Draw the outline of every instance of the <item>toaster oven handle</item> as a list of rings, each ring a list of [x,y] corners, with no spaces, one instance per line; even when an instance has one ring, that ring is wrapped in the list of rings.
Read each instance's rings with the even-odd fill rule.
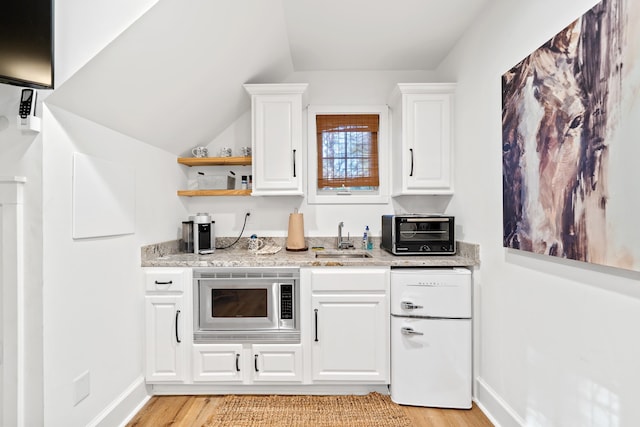
[[[181,343],[181,341],[179,335],[179,327],[178,329],[179,316],[181,312],[182,311],[178,310],[176,311],[175,322],[175,331],[176,341],[177,343]]]
[[[410,166],[410,172],[409,176],[411,177],[413,176],[414,166],[414,156],[413,149],[411,148],[409,149],[410,153],[410,157],[411,161]]]

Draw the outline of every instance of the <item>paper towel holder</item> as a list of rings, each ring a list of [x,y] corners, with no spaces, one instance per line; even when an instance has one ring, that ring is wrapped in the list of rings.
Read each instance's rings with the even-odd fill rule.
[[[307,251],[308,247],[305,242],[304,233],[304,220],[302,215],[296,208],[289,216],[288,232],[286,244],[286,251]]]

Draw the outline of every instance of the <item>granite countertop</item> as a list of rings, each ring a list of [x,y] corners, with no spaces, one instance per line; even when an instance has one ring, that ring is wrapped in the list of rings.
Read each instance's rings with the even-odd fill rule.
[[[248,238],[242,238],[234,245],[226,249],[216,249],[213,254],[201,255],[180,252],[180,244],[178,240],[145,246],[141,248],[141,259],[142,267],[261,267],[284,266],[377,266],[404,267],[471,267],[479,265],[479,245],[462,242],[457,242],[457,255],[396,256],[379,248],[379,238],[373,238],[374,249],[370,251],[372,258],[315,258],[315,247],[324,247],[327,251],[335,249],[335,237],[319,237],[305,239],[310,250],[298,252],[286,250],[286,238],[273,237],[264,239],[266,249],[279,250],[274,254],[259,254],[247,250]],[[216,238],[216,247],[225,247],[234,242],[236,238]]]

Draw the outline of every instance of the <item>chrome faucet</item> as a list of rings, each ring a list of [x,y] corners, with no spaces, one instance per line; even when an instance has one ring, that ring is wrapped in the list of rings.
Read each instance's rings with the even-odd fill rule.
[[[347,240],[343,240],[342,233],[342,229],[344,225],[344,223],[343,222],[339,222],[338,227],[337,248],[339,249],[343,249],[352,248],[355,246],[349,241],[348,237]]]

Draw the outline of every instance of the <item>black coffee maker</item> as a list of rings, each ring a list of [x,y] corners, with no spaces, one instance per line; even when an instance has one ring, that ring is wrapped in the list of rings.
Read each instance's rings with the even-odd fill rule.
[[[212,254],[215,250],[215,221],[212,221],[210,215],[206,213],[199,213],[196,215],[190,216],[188,221],[182,221],[182,252],[200,254]]]

